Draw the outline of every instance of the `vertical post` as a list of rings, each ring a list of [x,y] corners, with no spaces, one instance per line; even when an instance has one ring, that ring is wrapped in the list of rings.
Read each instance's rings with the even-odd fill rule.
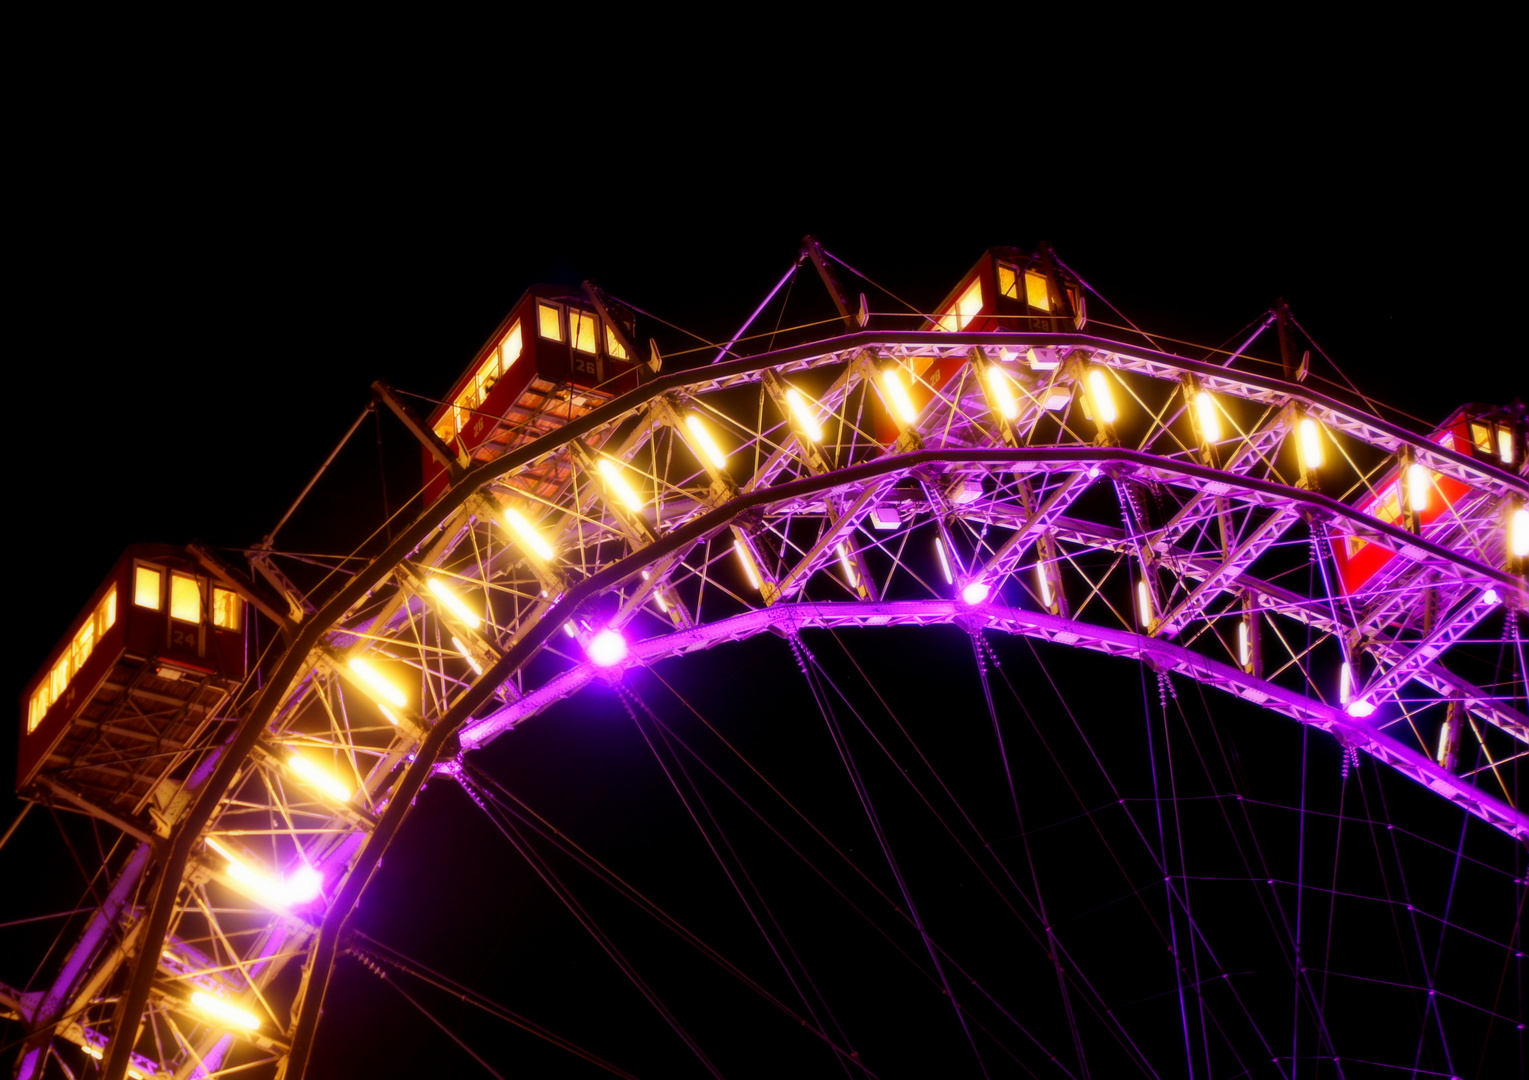
[[[1284,379],[1288,382],[1296,381],[1296,368],[1293,361],[1289,330],[1290,318],[1289,305],[1281,298],[1276,300],[1274,311],[1276,322]]]

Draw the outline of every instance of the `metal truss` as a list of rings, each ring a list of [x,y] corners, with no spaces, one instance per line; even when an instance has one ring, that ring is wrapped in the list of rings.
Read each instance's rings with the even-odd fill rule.
[[[1529,497],[1526,479],[1292,383],[1079,334],[865,332],[662,377],[502,457],[474,465],[363,568],[287,601],[285,652],[262,668],[262,689],[233,699],[234,735],[182,781],[163,780],[153,822],[113,865],[110,893],[34,1014],[50,1018],[49,1036],[108,1047],[108,1074],[168,1077],[268,1061],[279,1075],[304,1076],[328,980],[349,913],[432,768],[486,742],[597,677],[772,629],[960,623],[1133,658],[1325,730],[1523,842],[1529,821],[1512,800],[1529,721],[1470,649],[1470,636],[1488,619],[1515,618],[1529,603],[1524,578],[1508,571],[1503,520]],[[1437,524],[1412,532],[1361,513],[1351,501],[1403,453],[1472,490]],[[1356,595],[1342,593],[1330,548],[1349,536],[1398,555]],[[1435,745],[1464,715],[1496,770],[1467,776],[1440,762]],[[323,891],[312,903],[273,901],[270,886],[306,866],[323,875]],[[1304,418],[1320,422],[1328,451],[1321,470],[1302,466],[1293,434]],[[229,1030],[190,1002],[197,991],[238,1005],[254,1023]],[[1224,435],[1210,443],[1189,402],[1196,391],[1214,393]],[[893,370],[913,389],[916,419],[900,418],[883,376]],[[302,581],[306,568],[264,551],[262,577]],[[1103,370],[1117,417],[1109,422],[1088,376]],[[296,754],[342,784],[329,792],[293,763]],[[397,689],[393,700],[350,663],[359,658]],[[1007,378],[1015,407],[992,396],[990,366]],[[598,639],[621,641],[597,665]],[[545,476],[568,478],[549,495]]]

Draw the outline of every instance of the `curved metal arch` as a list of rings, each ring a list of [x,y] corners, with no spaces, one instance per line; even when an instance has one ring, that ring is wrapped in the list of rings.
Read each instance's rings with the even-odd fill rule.
[[[161,940],[193,848],[221,798],[325,640],[405,562],[462,513],[485,486],[570,446],[576,438],[619,425],[668,392],[700,394],[758,382],[767,370],[786,373],[845,363],[867,350],[896,357],[935,352],[953,356],[976,345],[1067,345],[1092,350],[1091,361],[1163,380],[1194,372],[1216,391],[1277,407],[1299,402],[1334,426],[1389,453],[1406,444],[1431,465],[1501,497],[1529,494],[1522,480],[1294,384],[1248,376],[1228,369],[1078,334],[889,333],[869,331],[663,377],[520,449],[470,470],[298,628],[290,646],[169,844],[146,929],[151,940]],[[1162,482],[1222,486],[1268,505],[1296,506],[1396,551],[1414,550],[1464,582],[1499,587],[1523,605],[1524,585],[1518,578],[1371,517],[1328,496],[1140,451],[1074,446],[1040,449],[936,449],[884,456],[817,476],[788,480],[739,495],[723,505],[697,513],[652,544],[600,567],[570,588],[441,715],[422,741],[326,915],[305,983],[288,1072],[303,1069],[339,931],[435,759],[453,752],[455,735],[559,625],[654,562],[717,534],[744,514],[779,503],[880,481],[932,464],[1099,466]],[[1285,703],[1302,719],[1334,731],[1514,835],[1522,836],[1520,814],[1441,778],[1451,775],[1367,724],[1358,726],[1333,708],[1303,699]],[[1199,679],[1195,671],[1216,672],[1215,662],[1190,649],[1155,638],[1064,620],[1087,630],[1072,643],[1093,642],[1106,652],[1110,634],[1125,634],[1111,648],[1149,653]],[[140,960],[119,1006],[117,1030],[143,1005],[155,965]],[[776,605],[738,618],[785,619],[792,605]],[[115,1040],[108,1075],[122,1075],[127,1063]],[[1013,623],[1047,636],[1028,615]],[[1290,691],[1276,689],[1265,701],[1283,702]],[[1244,698],[1266,691],[1249,683]]]
[[[1453,775],[1388,734],[1332,706],[1294,692],[1172,642],[1026,609],[930,600],[912,601],[780,604],[634,643],[626,664],[648,664],[737,641],[768,631],[794,632],[809,628],[960,625],[970,630],[986,628],[1110,655],[1136,658],[1158,670],[1178,674],[1334,735],[1347,747],[1363,750],[1519,841],[1529,840],[1529,815]],[[586,661],[463,730],[460,740],[463,750],[476,749],[603,675],[600,668]]]

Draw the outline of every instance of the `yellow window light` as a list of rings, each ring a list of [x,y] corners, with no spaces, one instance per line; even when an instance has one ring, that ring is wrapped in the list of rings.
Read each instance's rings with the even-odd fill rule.
[[[1406,479],[1409,508],[1415,513],[1421,513],[1428,508],[1432,478],[1427,466],[1415,462],[1408,465]]]
[[[1529,557],[1529,508],[1519,507],[1513,512],[1510,522],[1510,533],[1509,544],[1512,555],[1516,558],[1522,558]]]
[[[375,692],[383,701],[399,709],[406,707],[406,698],[403,692],[379,672],[365,659],[358,657],[353,657],[348,660],[348,667],[365,685]]]
[[[338,802],[348,802],[353,793],[349,785],[311,759],[294,750],[288,757],[287,764],[290,770],[308,784]]]
[[[1497,437],[1498,455],[1503,464],[1512,465],[1514,460],[1513,430],[1508,426],[1498,426],[1496,433]]]
[[[1320,468],[1323,462],[1322,427],[1315,419],[1308,417],[1302,419],[1299,426],[1299,444],[1302,464],[1308,471]]]
[[[197,578],[173,572],[171,581],[170,614],[174,619],[190,622],[200,622],[202,614],[202,602],[200,582]]]
[[[891,403],[893,411],[901,422],[907,425],[915,424],[919,416],[903,382],[898,368],[893,366],[884,370],[881,375],[883,387]]]
[[[1051,304],[1048,283],[1045,275],[1028,269],[1025,273],[1026,298],[1029,306],[1042,311],[1051,311]]]
[[[607,487],[621,502],[634,511],[641,511],[646,503],[642,497],[625,478],[622,467],[612,459],[602,456],[598,461],[598,468]]]
[[[441,603],[458,621],[475,630],[482,626],[482,621],[455,593],[440,577],[430,577],[426,583],[428,589],[438,598]]]
[[[986,376],[990,391],[1000,413],[1005,419],[1014,420],[1019,417],[1019,408],[1007,373],[997,365],[987,365]]]
[[[1219,410],[1214,397],[1209,391],[1202,390],[1197,393],[1195,401],[1197,416],[1199,421],[1202,437],[1206,443],[1215,443],[1221,441],[1222,433]]]
[[[701,418],[696,413],[688,413],[685,419],[686,425],[692,436],[712,465],[718,469],[725,469],[727,465],[727,457],[713,438]]]
[[[1109,376],[1103,368],[1091,368],[1088,377],[1091,401],[1095,419],[1102,423],[1111,424],[1115,422],[1118,415],[1109,384]]]
[[[538,303],[538,327],[540,336],[551,340],[562,341],[561,318],[560,310],[556,305],[545,303]]]
[[[213,598],[212,611],[213,623],[217,628],[232,630],[241,630],[242,605],[238,594],[228,590],[214,587],[212,591]]]
[[[733,545],[751,587],[758,590],[762,587],[760,575],[751,553],[741,537],[735,537]]]
[[[606,326],[606,353],[613,358],[621,360],[628,360],[629,356],[626,350],[610,326]]]
[[[90,1043],[84,1043],[81,1048],[87,1056],[97,1060],[102,1060],[104,1056],[102,1048]]]
[[[552,562],[555,553],[553,549],[530,522],[516,510],[507,507],[504,512],[504,520],[526,550],[544,562]]]
[[[823,432],[814,415],[811,407],[802,393],[794,388],[788,388],[785,392],[786,402],[799,432],[811,442],[822,442]]]
[[[161,605],[161,575],[159,570],[149,567],[139,566],[135,568],[134,589],[134,605],[158,611]]]
[[[194,991],[191,998],[192,1005],[205,1014],[233,1026],[241,1027],[251,1031],[259,1029],[260,1023],[257,1017],[225,1000],[203,991]]]

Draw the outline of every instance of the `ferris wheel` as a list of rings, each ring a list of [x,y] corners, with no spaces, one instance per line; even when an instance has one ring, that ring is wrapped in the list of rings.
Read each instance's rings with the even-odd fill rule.
[[[417,497],[355,550],[335,558],[283,550],[274,531],[241,569],[209,550],[130,549],[23,699],[20,791],[106,828],[86,898],[38,973],[2,971],[19,1076],[333,1075],[377,1021],[345,1003],[358,981],[397,995],[448,1036],[465,1069],[504,1061],[471,1045],[485,1015],[565,1075],[766,1075],[929,1075],[1101,1077],[1479,1075],[1525,1063],[1522,938],[1529,828],[1517,781],[1528,735],[1523,641],[1529,523],[1525,408],[1467,404],[1418,433],[1323,378],[1283,304],[1228,350],[1172,350],[1133,328],[1089,322],[1087,284],[1049,250],[990,249],[931,312],[881,312],[841,284],[853,272],[809,237],[789,274],[820,277],[836,318],[758,337],[751,318],[730,341],[681,362],[640,339],[635,308],[595,287],[530,289],[428,416],[381,383],[375,397],[418,441],[425,479]],[[372,915],[401,845],[424,844],[443,788],[519,870],[511,907],[558,911],[612,987],[595,992],[523,938],[505,947],[543,986],[620,1012],[556,1023],[569,1007],[533,993],[514,1008],[399,946],[401,913]],[[480,945],[494,882],[410,908],[411,920]],[[651,850],[641,811],[616,806],[638,758],[650,775],[638,802],[665,800],[664,823],[690,846]],[[593,757],[551,761],[542,733],[563,726],[590,732]],[[1246,757],[1250,728],[1281,731],[1287,757]],[[557,813],[585,821],[597,839],[584,843]],[[654,959],[657,937],[685,959]]]

